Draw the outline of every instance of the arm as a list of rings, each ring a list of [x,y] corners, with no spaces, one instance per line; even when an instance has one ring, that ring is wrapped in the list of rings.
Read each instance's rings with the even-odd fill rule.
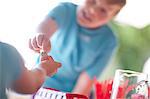
[[[27,70],[27,68],[25,68],[25,64],[19,52],[12,46],[4,43],[0,43],[1,49],[1,56],[4,58],[1,58],[1,63],[3,68],[1,69],[3,70],[2,75],[4,76],[2,80],[3,82],[7,82],[5,86],[10,87],[9,85],[7,85],[9,82],[11,85],[11,88],[15,91],[21,93],[33,93],[37,91],[40,87],[44,81],[46,76],[47,76],[51,75],[57,71],[57,70],[61,65],[61,64],[56,62],[49,56],[48,56],[45,54],[41,56],[41,61],[39,65],[39,68],[37,68],[33,70]]]
[[[19,78],[13,83],[12,88],[15,92],[27,94],[30,94],[36,92],[40,87],[44,81],[46,76],[46,72],[43,70],[38,70],[34,69],[36,70],[30,70],[32,71],[26,69],[23,65],[22,70],[22,72]]]
[[[77,82],[73,91],[73,93],[76,93],[85,95],[89,97],[92,87],[92,86],[94,82],[94,80],[90,79],[89,75],[85,72],[81,73],[79,77]]]
[[[65,20],[64,18],[67,18],[68,12],[67,14],[66,8],[64,4],[59,4],[59,5],[55,7],[55,8],[51,10],[45,18],[38,26],[37,30],[38,34],[33,37],[34,38],[29,39],[29,48],[30,48],[35,51],[37,52],[41,51],[39,50],[42,49],[46,52],[49,52],[50,50],[50,40],[49,40],[51,37],[56,31],[57,30],[63,26],[64,26]]]
[[[41,33],[45,35],[49,38],[53,35],[54,31],[55,33],[58,27],[56,21],[54,20],[50,17],[46,17],[39,25],[37,31],[39,33]]]
[[[43,56],[41,60],[40,68],[36,68],[32,70],[28,70],[24,67],[26,66],[22,66],[22,71],[20,77],[19,76],[18,80],[15,81],[12,86],[13,86],[12,89],[17,92],[20,93],[28,94],[36,92],[41,86],[43,84],[46,77],[46,76],[50,76],[55,73],[56,73],[57,69],[59,68],[61,64],[56,62],[51,58],[48,56]],[[48,60],[46,59],[47,57],[48,59]]]
[[[92,88],[92,86],[94,82],[95,81],[91,79],[91,77],[94,78],[94,77],[98,77],[107,64],[112,54],[115,47],[115,45],[110,43],[106,45],[109,45],[107,46],[106,46],[105,51],[104,49],[102,53],[102,51],[98,54],[96,54],[97,56],[94,60],[93,64],[92,62],[91,65],[92,67],[87,69],[86,72],[81,73],[78,79],[78,81],[77,81],[73,91],[75,93],[79,93],[84,95],[89,96]],[[114,43],[113,41],[112,43]],[[101,57],[102,56],[104,57]]]
[[[47,17],[39,24],[37,32],[39,33],[37,34],[32,38],[29,39],[29,48],[37,52],[40,52],[41,48],[42,49],[47,52],[49,52],[50,48],[51,48],[50,44],[50,40],[49,40],[50,38],[57,29],[57,27],[58,27],[56,22],[51,18],[49,17]]]

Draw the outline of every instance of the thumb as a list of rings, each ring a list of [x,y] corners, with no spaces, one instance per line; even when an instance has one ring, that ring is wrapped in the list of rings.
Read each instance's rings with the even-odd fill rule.
[[[58,62],[55,62],[55,67],[56,65],[59,69],[60,68],[62,64]]]
[[[42,50],[45,52],[49,52],[51,48],[50,40],[47,38],[46,37],[43,41],[42,46]]]

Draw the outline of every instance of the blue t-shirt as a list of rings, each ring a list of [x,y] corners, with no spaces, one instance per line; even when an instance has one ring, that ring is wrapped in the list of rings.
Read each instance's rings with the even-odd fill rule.
[[[0,99],[6,99],[6,93],[5,95],[6,88],[10,88],[12,83],[18,78],[21,72],[21,65],[22,67],[24,63],[22,59],[22,58],[18,52],[14,47],[4,43],[0,42]]]
[[[62,65],[62,66],[54,76],[52,77],[47,78],[43,86],[48,87],[54,88],[59,90],[67,92],[71,92],[73,89],[81,72],[85,71],[91,78],[92,80],[94,77],[98,77],[106,66],[109,59],[112,54],[113,51],[117,44],[116,39],[111,29],[106,25],[100,27],[96,29],[91,29],[85,28],[81,26],[77,23],[76,14],[76,12],[77,6],[71,3],[61,3],[61,4],[54,8],[48,15],[48,17],[50,17],[54,19],[57,23],[59,28],[56,32],[51,39],[52,48],[49,54],[50,55],[57,61],[63,64]]]

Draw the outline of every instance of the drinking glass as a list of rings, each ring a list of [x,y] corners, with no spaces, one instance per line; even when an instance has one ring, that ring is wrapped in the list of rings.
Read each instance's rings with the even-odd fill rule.
[[[112,89],[111,99],[148,99],[149,95],[148,94],[148,75],[146,74],[133,71],[129,70],[123,70],[119,69],[117,70],[116,70],[114,79]]]

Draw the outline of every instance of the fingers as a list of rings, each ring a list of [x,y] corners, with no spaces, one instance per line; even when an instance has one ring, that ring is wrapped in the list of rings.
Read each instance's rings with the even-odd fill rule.
[[[62,67],[61,66],[61,63],[55,62],[54,63],[55,69],[51,72],[47,73],[48,76],[51,76],[55,74],[56,72],[57,74],[58,68]]]
[[[48,59],[52,61],[54,61],[54,59],[50,56],[48,56]]]
[[[57,62],[55,62],[55,64],[59,69],[61,67],[61,63]]]
[[[40,60],[42,61],[47,60],[51,60],[52,58],[53,57],[46,55],[48,54],[43,54],[45,55],[41,55]],[[53,59],[53,61],[54,61],[54,60]]]
[[[29,48],[33,50],[34,50],[34,51],[39,53],[40,51],[35,48],[32,42],[32,39],[30,37],[29,42]]]
[[[55,66],[59,68],[60,66],[61,68],[61,63],[54,61],[54,60],[51,56],[45,55],[43,56],[41,56],[41,61],[49,60],[51,62],[49,63],[54,63]]]
[[[38,46],[36,38],[37,37],[33,38],[31,43],[33,48],[35,49],[33,50],[40,50],[40,46]]]
[[[38,46],[37,42],[36,37],[32,37],[34,38],[30,38],[29,41],[29,48],[37,52],[41,51],[40,50],[40,46]]]
[[[56,73],[58,68],[60,68],[61,65],[60,64],[55,62],[54,60],[53,63],[48,60],[45,60],[41,62],[41,67],[45,70],[47,75],[50,76],[55,73]]]
[[[51,76],[57,73],[57,70],[56,70],[53,72],[48,74],[47,76]]]
[[[41,48],[42,48],[42,44],[44,37],[43,35],[40,35],[36,36],[37,45]]]
[[[37,52],[40,52],[41,49],[45,51],[45,52],[49,52],[51,47],[49,38],[48,38],[43,34],[39,34],[35,36],[34,37],[29,39],[29,48]]]

